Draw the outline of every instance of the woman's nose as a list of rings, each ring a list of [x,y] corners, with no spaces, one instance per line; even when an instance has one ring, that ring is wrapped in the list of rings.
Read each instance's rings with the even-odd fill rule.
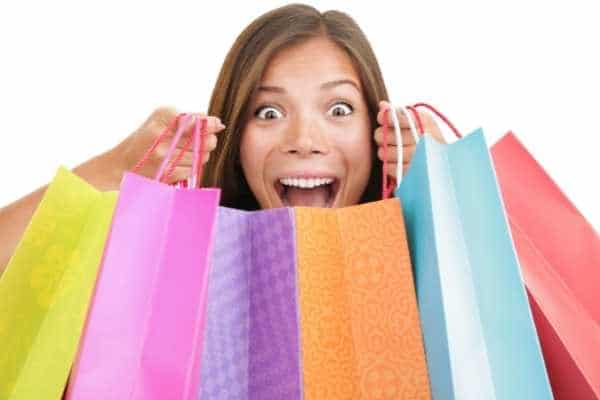
[[[328,150],[327,136],[321,127],[319,127],[317,122],[313,120],[304,120],[290,125],[286,133],[281,146],[282,151],[289,154],[294,154],[305,157],[314,154],[326,154]]]

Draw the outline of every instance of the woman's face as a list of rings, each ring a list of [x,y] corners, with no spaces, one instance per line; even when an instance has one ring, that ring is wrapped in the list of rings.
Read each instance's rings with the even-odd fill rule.
[[[290,206],[341,207],[358,203],[369,179],[372,163],[370,121],[359,78],[347,54],[331,41],[324,38],[316,38],[278,52],[271,60],[265,72],[256,95],[251,102],[249,119],[242,133],[240,153],[241,164],[249,186],[262,208]]]

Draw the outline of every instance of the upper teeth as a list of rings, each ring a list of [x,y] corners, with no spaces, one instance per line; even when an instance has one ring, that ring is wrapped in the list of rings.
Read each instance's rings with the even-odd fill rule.
[[[330,184],[335,180],[331,178],[307,178],[309,179],[301,178],[282,178],[279,180],[281,184],[288,186],[304,188],[312,188],[324,185]]]

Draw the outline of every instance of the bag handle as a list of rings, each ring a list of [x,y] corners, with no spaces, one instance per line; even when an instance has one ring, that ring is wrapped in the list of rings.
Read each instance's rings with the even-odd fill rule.
[[[182,123],[178,124],[177,129],[166,154],[159,167],[154,179],[158,181],[162,180],[163,174],[165,179],[169,178],[177,164],[183,156],[184,153],[189,147],[191,136],[186,142],[183,149],[181,149],[177,157],[169,163],[170,158],[172,157],[176,148],[177,144],[180,140],[193,115],[185,114],[182,117]]]
[[[383,146],[384,158],[383,167],[382,198],[385,199],[389,198],[395,187],[398,187],[402,179],[403,167],[403,152],[402,135],[399,121],[396,112],[396,108],[390,103],[390,107],[384,111],[383,119],[384,121],[382,126],[383,132]],[[388,178],[388,164],[387,160],[388,148],[387,138],[388,132],[388,113],[392,110],[392,122],[394,126],[394,131],[396,138],[397,156],[396,175],[396,179]],[[416,142],[418,142],[418,135],[414,125],[413,121],[410,117],[408,110],[409,107],[398,107],[407,118],[411,132]]]
[[[385,162],[383,162],[382,195],[382,199],[387,199],[395,189],[399,187],[402,179],[403,167],[403,153],[402,136],[398,119],[396,113],[396,109],[390,102],[390,108],[384,111],[383,122],[383,149]],[[461,134],[445,115],[444,115],[434,107],[426,103],[421,102],[413,105],[398,108],[406,117],[408,121],[410,130],[417,144],[420,139],[419,133],[422,137],[426,133],[417,108],[425,108],[434,114],[444,122],[453,132],[459,139],[463,137]],[[388,167],[387,162],[388,146],[387,141],[388,129],[388,113],[392,109],[392,121],[396,135],[397,153],[396,179],[388,178]],[[414,122],[416,120],[416,128]]]
[[[382,189],[382,198],[387,200],[395,187],[394,178],[388,178],[388,127],[388,116],[390,109],[386,109],[384,112],[383,117],[384,122],[382,127],[383,131],[383,155],[384,159],[383,164]],[[400,125],[394,108],[390,104],[393,125],[396,137],[396,142],[398,147],[402,147]],[[398,151],[398,159],[397,166],[398,164],[397,171],[401,170],[403,162],[402,158],[403,156],[403,151]],[[391,181],[388,184],[388,179]]]
[[[202,163],[200,159],[204,146],[204,136],[206,135],[207,121],[206,117],[192,114],[181,113],[171,120],[167,126],[159,135],[137,164],[133,167],[132,171],[137,173],[164,138],[177,127],[177,128],[168,150],[154,178],[156,180],[160,182],[164,179],[168,179],[172,174],[175,168],[191,145],[192,139],[194,140],[192,175],[191,178],[192,182],[191,187],[194,188],[199,184],[198,175],[202,173]],[[189,124],[192,119],[195,123],[193,135],[188,138],[182,148],[174,159],[169,162],[175,151],[176,147]]]
[[[178,187],[182,187],[197,188],[201,185],[201,178],[203,170],[203,166],[201,158],[204,147],[204,137],[206,134],[208,125],[207,118],[200,115],[195,115],[194,131],[193,135],[189,137],[176,158],[172,162],[164,177],[169,179],[174,169],[179,163],[184,154],[188,149],[193,138],[194,144],[192,162],[192,172],[187,181],[183,181],[184,185],[175,184]],[[161,168],[165,166],[168,159],[172,156],[173,144],[165,157],[161,166]],[[157,176],[160,176],[160,169]],[[184,129],[179,134],[180,137]],[[185,123],[182,125],[185,127]]]
[[[410,107],[414,110],[413,115],[416,120],[419,127],[419,134],[424,135],[425,133],[421,119],[416,109],[419,108],[424,108],[428,110],[434,114],[444,122],[452,131],[458,139],[463,137],[459,131],[450,121],[447,117],[434,107],[426,103],[420,102],[422,103],[417,103]]]
[[[192,174],[190,182],[190,187],[195,188],[200,187],[201,185],[203,173],[203,164],[202,155],[204,151],[205,139],[205,135],[207,134],[208,122],[207,118],[198,116],[194,128],[194,144],[193,153]]]

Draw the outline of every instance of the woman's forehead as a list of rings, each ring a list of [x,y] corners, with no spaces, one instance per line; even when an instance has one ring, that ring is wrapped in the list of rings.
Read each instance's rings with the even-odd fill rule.
[[[360,81],[351,59],[346,52],[331,40],[319,37],[292,46],[281,50],[273,56],[266,68],[260,86],[284,88],[289,85],[307,85],[325,89],[335,86],[334,82],[343,81],[349,81],[353,83],[360,89]]]

